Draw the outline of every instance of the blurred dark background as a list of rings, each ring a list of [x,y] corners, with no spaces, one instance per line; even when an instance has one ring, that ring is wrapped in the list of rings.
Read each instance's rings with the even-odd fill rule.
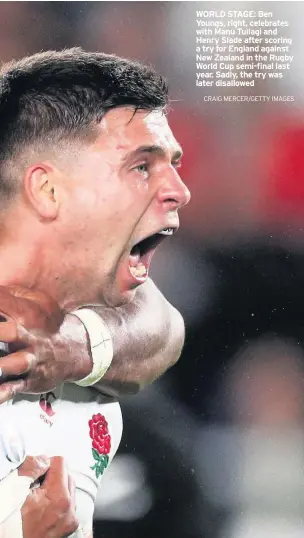
[[[303,319],[304,279],[303,245],[304,203],[304,74],[303,2],[0,2],[0,59],[5,61],[45,49],[77,46],[138,59],[155,65],[169,80],[172,101],[171,126],[185,153],[182,175],[192,192],[192,202],[181,214],[182,229],[156,256],[152,270],[154,279],[168,298],[184,315],[187,331],[186,343],[181,361],[160,380],[137,397],[123,400],[124,432],[119,452],[105,476],[96,507],[95,538],[297,538],[304,536],[304,452],[303,419],[304,326]],[[274,12],[273,18],[289,20],[289,27],[281,34],[292,38],[291,54],[295,57],[291,68],[282,81],[257,83],[249,92],[258,95],[292,95],[295,101],[258,103],[204,102],[205,89],[195,87],[195,29],[196,9],[261,9]],[[245,89],[225,89],[225,95],[245,95]]]

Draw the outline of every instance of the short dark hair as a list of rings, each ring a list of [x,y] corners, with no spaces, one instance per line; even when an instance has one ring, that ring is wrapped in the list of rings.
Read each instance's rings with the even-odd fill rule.
[[[50,138],[54,141],[66,138],[80,138],[89,133],[92,129],[110,109],[125,106],[131,106],[135,109],[154,110],[160,109],[164,110],[168,102],[168,89],[166,80],[151,67],[138,62],[97,52],[87,52],[78,47],[61,51],[47,51],[4,64],[0,71],[0,195],[12,195],[14,181],[9,181],[4,172],[5,164],[26,147]]]

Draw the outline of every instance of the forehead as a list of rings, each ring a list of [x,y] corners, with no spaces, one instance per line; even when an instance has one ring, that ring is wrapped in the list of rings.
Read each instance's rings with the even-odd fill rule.
[[[175,139],[164,113],[160,111],[151,111],[139,110],[134,113],[134,108],[123,107],[109,111],[102,120],[99,125],[99,133],[94,145],[99,146],[104,151],[108,149],[123,152],[134,151],[138,146],[149,145],[156,145],[161,147],[167,152],[173,152],[179,149],[179,145]]]

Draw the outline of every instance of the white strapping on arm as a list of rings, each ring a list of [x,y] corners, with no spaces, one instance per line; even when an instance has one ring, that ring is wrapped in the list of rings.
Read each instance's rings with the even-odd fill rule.
[[[76,382],[76,384],[82,387],[85,387],[93,385],[99,381],[104,376],[112,361],[113,357],[113,350],[112,337],[106,324],[98,314],[88,308],[83,308],[70,313],[76,316],[81,320],[85,327],[89,336],[93,363],[93,367],[91,373],[83,379]]]

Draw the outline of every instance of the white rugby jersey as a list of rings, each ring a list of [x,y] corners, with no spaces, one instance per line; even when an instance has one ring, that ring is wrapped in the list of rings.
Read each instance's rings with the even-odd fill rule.
[[[122,433],[122,419],[120,405],[115,401],[100,394],[92,388],[84,388],[67,382],[53,391],[42,395],[20,395],[11,402],[0,405],[0,480],[22,463],[27,455],[37,455],[60,456],[64,457],[70,473],[76,484],[76,509],[81,528],[71,536],[78,538],[91,535],[92,528],[94,504],[103,474],[116,452],[120,442]]]

